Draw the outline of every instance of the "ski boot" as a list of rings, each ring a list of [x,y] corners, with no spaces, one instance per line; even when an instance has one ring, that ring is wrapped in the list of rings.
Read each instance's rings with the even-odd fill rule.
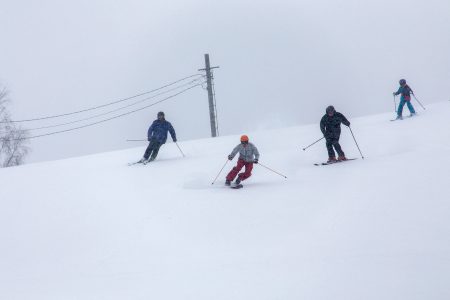
[[[145,165],[150,162],[154,161],[155,158],[151,157],[150,158],[142,163]]]
[[[348,159],[343,155],[341,156],[339,156],[337,160],[340,161],[345,161]]]
[[[333,163],[337,162],[336,158],[333,156],[334,157],[329,157],[328,161],[326,162],[329,163]]]
[[[231,185],[231,181],[227,180],[226,179],[225,184],[226,186],[230,186]]]
[[[238,177],[235,182],[236,185],[238,185],[242,182],[241,181],[240,177]]]

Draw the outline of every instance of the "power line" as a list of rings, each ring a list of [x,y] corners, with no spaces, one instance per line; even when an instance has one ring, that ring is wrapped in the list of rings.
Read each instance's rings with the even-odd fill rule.
[[[73,124],[93,119],[113,113],[127,108],[138,104],[163,95],[179,89],[183,87],[191,85],[196,82],[197,82],[201,79],[199,78],[186,83],[176,87],[157,94],[150,97],[147,97],[138,101],[122,107],[103,113],[84,118],[69,122],[62,123],[51,125],[33,128],[29,128],[26,130],[31,131],[59,127]]]
[[[64,130],[52,132],[44,134],[26,137],[22,138],[14,139],[12,140],[21,140],[32,139],[47,136],[63,133],[80,129],[92,126],[112,120],[140,111],[155,105],[162,102],[166,101],[179,95],[188,91],[189,90],[201,85],[202,84],[197,84],[195,85],[187,88],[175,94],[169,96],[163,99],[146,106],[140,108],[132,111],[128,112],[109,118],[92,123],[77,127],[71,128]]]
[[[35,118],[30,119],[16,120],[11,120],[10,122],[16,123],[25,122],[38,121],[42,120],[56,118],[71,115],[78,114],[84,112],[93,110],[101,108],[122,102],[135,98],[151,93],[152,93],[165,88],[173,85],[177,83],[193,77],[201,76],[205,76],[202,74],[195,74],[188,76],[170,83],[158,88],[142,93],[129,97],[125,98],[112,102],[97,106],[76,111],[72,112],[55,115]],[[4,122],[0,122],[1,123],[6,123]]]

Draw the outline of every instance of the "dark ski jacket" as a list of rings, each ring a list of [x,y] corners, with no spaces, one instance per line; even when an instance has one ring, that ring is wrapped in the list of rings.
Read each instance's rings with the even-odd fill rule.
[[[161,144],[165,143],[167,139],[167,133],[170,132],[170,134],[174,142],[178,141],[177,140],[175,131],[171,123],[165,120],[155,120],[149,128],[148,131],[148,139],[149,141],[153,139],[157,141]]]
[[[341,131],[340,123],[341,124],[342,123],[347,126],[350,126],[350,122],[348,121],[344,115],[338,112],[335,112],[333,116],[331,117],[327,114],[325,114],[322,118],[320,122],[320,128],[326,139],[331,139],[335,138],[339,139]]]
[[[412,89],[406,84],[404,86],[400,86],[398,90],[395,94],[396,95],[402,94],[401,95],[401,100],[408,101],[412,100],[411,99],[411,93],[413,93]]]

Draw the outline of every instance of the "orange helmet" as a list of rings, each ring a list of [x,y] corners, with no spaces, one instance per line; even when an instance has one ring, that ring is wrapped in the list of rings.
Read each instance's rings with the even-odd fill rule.
[[[242,135],[240,139],[241,142],[248,142],[249,140],[249,139],[247,135]]]

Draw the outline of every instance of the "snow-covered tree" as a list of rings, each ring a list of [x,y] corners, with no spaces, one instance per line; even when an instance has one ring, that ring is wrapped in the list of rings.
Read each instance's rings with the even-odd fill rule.
[[[7,104],[9,103],[8,92],[4,87],[0,87],[0,167],[7,167],[16,166],[22,164],[29,150],[29,149],[26,145],[27,130],[23,130],[11,121],[10,115],[7,109]]]

